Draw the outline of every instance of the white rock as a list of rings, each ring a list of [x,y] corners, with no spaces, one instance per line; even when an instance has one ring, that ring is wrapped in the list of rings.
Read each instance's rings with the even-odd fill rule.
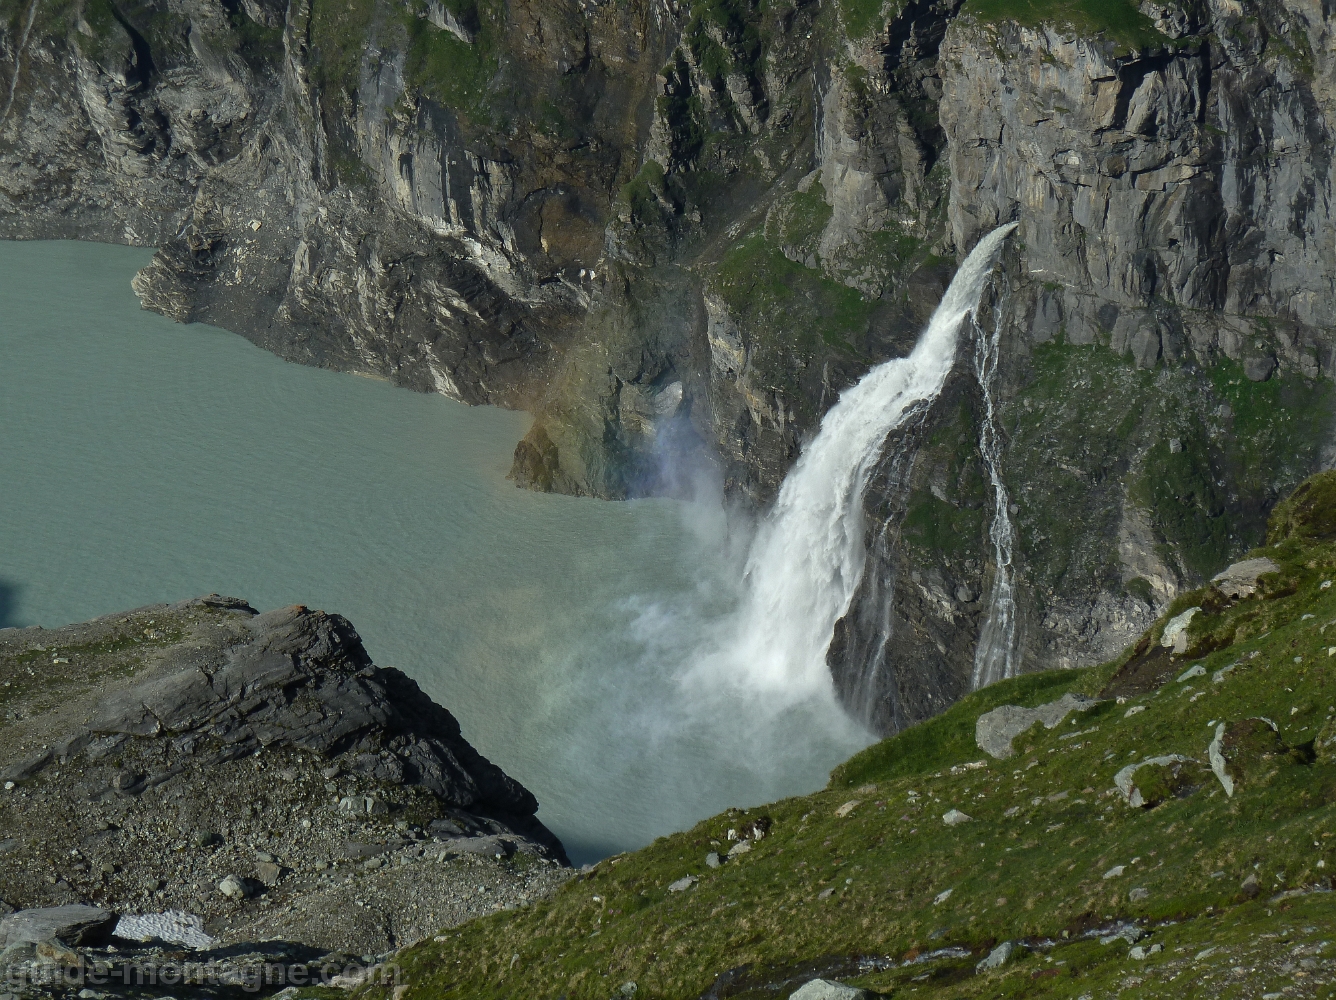
[[[1215,736],[1208,748],[1208,755],[1212,770],[1217,777],[1226,793],[1227,797],[1232,797],[1234,790],[1234,780],[1227,772],[1226,763],[1222,751],[1223,738],[1226,728],[1225,723],[1219,723],[1216,728]]]
[[[1200,664],[1195,664],[1177,678],[1178,683],[1182,683],[1193,678],[1205,675],[1206,671],[1204,665]]]
[[[1122,865],[1117,865],[1105,872],[1102,877],[1105,880],[1121,876],[1124,872],[1126,866]]]
[[[857,806],[861,804],[860,800],[850,800],[838,807],[835,811],[835,817],[840,818],[847,817]]]
[[[953,808],[942,816],[943,822],[948,826],[952,826],[971,821],[972,817],[957,809]]]
[[[1161,637],[1161,646],[1171,648],[1174,653],[1181,653],[1186,651],[1187,641],[1187,629],[1193,617],[1201,611],[1201,607],[1194,607],[1186,610],[1169,621],[1166,625]]]
[[[248,880],[234,875],[229,875],[220,881],[218,888],[223,895],[231,899],[243,899],[253,894],[253,889]]]
[[[1145,705],[1133,705],[1127,709],[1124,715],[1124,718],[1129,718],[1147,709]]]
[[[1009,960],[1016,946],[1010,941],[1004,941],[993,949],[988,956],[976,964],[976,971],[981,972],[987,971],[1001,966]]]
[[[731,858],[745,854],[752,850],[752,843],[747,840],[741,840],[734,845],[729,851],[727,856]]]
[[[935,897],[933,901],[933,905],[939,905],[949,899],[954,890],[952,889],[946,889]]]
[[[789,1000],[871,1000],[875,995],[867,991],[834,981],[819,979],[814,979],[805,984],[792,994]]]
[[[692,876],[687,876],[671,883],[668,887],[668,891],[673,892],[682,892],[688,889],[698,881],[696,877]]]

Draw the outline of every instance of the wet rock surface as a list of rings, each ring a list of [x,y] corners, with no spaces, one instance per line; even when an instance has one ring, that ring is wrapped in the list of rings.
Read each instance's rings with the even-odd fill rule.
[[[6,942],[58,940],[68,947],[104,945],[118,916],[178,912],[200,916],[199,927],[223,951],[258,941],[288,941],[310,960],[323,955],[376,956],[478,915],[535,901],[561,884],[569,871],[560,842],[536,818],[534,796],[467,744],[453,718],[397,670],[372,665],[351,625],[340,617],[295,606],[260,615],[240,600],[213,597],[124,613],[64,629],[0,630],[0,671],[5,710],[0,813],[7,845],[0,857],[0,897],[15,910],[0,927]],[[125,926],[175,926],[170,918]]]

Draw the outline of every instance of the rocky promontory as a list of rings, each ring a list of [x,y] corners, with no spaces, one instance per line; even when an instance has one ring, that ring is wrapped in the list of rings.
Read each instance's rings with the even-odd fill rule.
[[[33,941],[24,911],[75,906],[97,907],[117,919],[85,942],[123,956],[127,947],[163,946],[243,955],[252,942],[282,942],[290,955],[367,960],[481,914],[528,904],[562,883],[570,869],[561,843],[537,818],[535,796],[467,743],[455,719],[399,670],[375,666],[346,618],[295,606],[260,614],[243,601],[215,595],[170,605],[157,605],[58,629],[0,630],[0,911],[5,917],[6,964],[44,958],[85,941]]]

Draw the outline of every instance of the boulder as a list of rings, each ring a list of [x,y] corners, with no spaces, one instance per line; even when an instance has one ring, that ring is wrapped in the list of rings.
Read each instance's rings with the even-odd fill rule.
[[[237,900],[248,898],[256,894],[262,886],[254,880],[234,875],[228,875],[219,882],[218,891],[227,898]]]
[[[1232,796],[1239,781],[1252,771],[1268,768],[1276,764],[1306,763],[1303,751],[1286,745],[1273,721],[1263,717],[1254,717],[1234,722],[1217,724],[1214,738],[1207,749],[1212,769],[1228,796]]]
[[[976,741],[978,746],[995,759],[1006,759],[1015,754],[1011,744],[1015,737],[1026,731],[1039,721],[1048,729],[1056,728],[1071,712],[1088,710],[1101,702],[1080,695],[1069,693],[1057,700],[1031,709],[1012,705],[1001,706],[980,716],[976,723]]]
[[[1004,941],[991,950],[989,954],[976,965],[976,971],[982,973],[1002,966],[1009,960],[1015,949],[1015,944],[1010,941]]]
[[[878,994],[831,980],[815,979],[806,983],[790,996],[790,1000],[875,1000]]]
[[[1236,599],[1242,599],[1250,597],[1256,592],[1258,579],[1262,574],[1279,572],[1280,567],[1269,558],[1261,557],[1241,561],[1233,564],[1211,579],[1215,587],[1227,596]]]
[[[92,946],[104,944],[110,940],[118,919],[117,913],[97,907],[85,905],[68,905],[48,908],[21,910],[0,919],[0,947],[26,943],[34,944],[55,939],[72,946]]]
[[[1185,757],[1178,753],[1170,753],[1163,757],[1151,757],[1136,764],[1130,764],[1113,776],[1113,783],[1133,809],[1152,808],[1192,787],[1192,781],[1196,774],[1185,765],[1201,766],[1191,757]],[[1153,771],[1137,781],[1136,773],[1144,767]]]
[[[1195,759],[1181,755],[1173,754],[1151,758],[1128,765],[1114,775],[1115,785],[1128,804],[1134,808],[1151,808],[1173,797],[1181,797],[1198,787],[1205,772]]]
[[[1166,625],[1161,636],[1161,646],[1168,648],[1175,654],[1180,654],[1186,651],[1188,643],[1188,628],[1192,619],[1202,610],[1199,606],[1187,609],[1170,620]]]
[[[1243,365],[1245,375],[1251,382],[1263,382],[1269,379],[1279,365],[1274,357],[1267,355],[1245,358]]]

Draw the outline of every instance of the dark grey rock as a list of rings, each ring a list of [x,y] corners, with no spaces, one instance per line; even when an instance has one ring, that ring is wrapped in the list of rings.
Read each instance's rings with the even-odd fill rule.
[[[79,946],[104,944],[109,941],[118,919],[118,914],[98,907],[85,905],[69,905],[48,908],[21,910],[0,919],[0,946],[43,942],[56,939],[66,944]]]
[[[1270,378],[1278,366],[1275,358],[1268,356],[1262,357],[1251,357],[1244,360],[1243,365],[1245,376],[1253,382],[1264,382]]]

